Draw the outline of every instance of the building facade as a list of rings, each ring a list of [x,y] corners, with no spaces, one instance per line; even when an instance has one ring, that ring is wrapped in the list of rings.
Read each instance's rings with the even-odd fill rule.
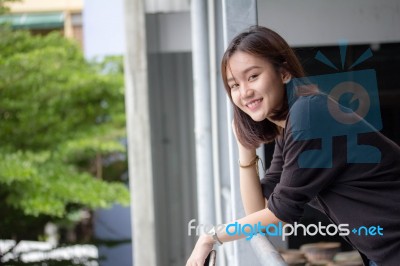
[[[11,24],[13,28],[30,30],[34,34],[46,34],[52,31],[58,31],[68,38],[75,39],[83,48],[83,29],[82,20],[83,0],[60,0],[56,1],[48,0],[25,0],[20,2],[9,3],[10,13],[2,16],[0,16],[0,22],[7,22]]]

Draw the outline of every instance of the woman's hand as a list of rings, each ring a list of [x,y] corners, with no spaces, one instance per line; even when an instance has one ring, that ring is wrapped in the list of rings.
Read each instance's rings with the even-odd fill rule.
[[[234,119],[232,119],[232,121],[231,125],[234,136],[236,141],[239,148],[239,149],[242,148],[247,150],[247,148],[245,148],[239,140],[238,138],[237,129],[236,123]]]
[[[244,159],[248,157],[247,155],[251,156],[248,159],[249,160],[253,159],[255,155],[255,149],[251,149],[247,148],[241,144],[241,143],[238,139],[237,133],[237,129],[236,124],[234,118],[232,121],[232,130],[236,140],[238,146],[239,152],[239,157],[241,157],[241,161],[243,158],[245,162],[247,159]],[[243,155],[242,153],[243,151]]]
[[[211,251],[213,248],[214,241],[211,235],[203,235],[201,236],[200,236],[193,250],[191,255],[188,260],[186,264],[186,266],[203,266],[208,255]]]

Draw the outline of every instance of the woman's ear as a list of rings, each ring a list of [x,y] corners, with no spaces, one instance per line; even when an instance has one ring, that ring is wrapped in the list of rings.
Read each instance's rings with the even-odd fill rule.
[[[290,72],[286,70],[287,69],[283,67],[281,70],[281,78],[283,83],[286,84],[290,82],[292,77],[291,73]]]
[[[287,63],[285,62],[284,62],[280,72],[281,72],[281,78],[283,83],[285,84],[289,83],[292,77],[291,73],[288,71],[286,67]]]

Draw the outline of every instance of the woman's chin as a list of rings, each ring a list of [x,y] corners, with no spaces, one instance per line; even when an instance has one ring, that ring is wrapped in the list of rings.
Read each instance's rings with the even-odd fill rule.
[[[265,120],[266,118],[264,116],[260,116],[258,115],[256,116],[251,116],[252,120],[256,122],[260,122]]]

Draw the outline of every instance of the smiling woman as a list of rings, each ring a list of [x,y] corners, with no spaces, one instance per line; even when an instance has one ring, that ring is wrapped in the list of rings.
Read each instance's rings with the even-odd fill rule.
[[[226,91],[231,100],[234,111],[233,131],[238,144],[240,175],[240,190],[246,216],[236,221],[230,223],[244,226],[257,224],[263,227],[284,222],[291,224],[296,223],[302,218],[305,206],[309,205],[321,211],[337,226],[345,224],[350,228],[369,227],[378,225],[382,228],[383,234],[375,237],[354,234],[341,235],[362,255],[365,265],[375,263],[379,265],[397,265],[400,258],[400,227],[398,223],[400,216],[400,147],[384,136],[367,121],[362,118],[357,120],[357,127],[333,120],[328,110],[330,103],[354,115],[352,110],[343,106],[327,95],[316,89],[315,84],[299,83],[299,80],[307,80],[298,59],[286,42],[276,33],[264,27],[255,26],[235,37],[228,47],[222,60],[221,71]],[[225,242],[238,239],[245,236],[224,231],[200,237],[186,265],[203,265],[205,259],[216,242]],[[271,164],[264,177],[260,180],[258,176],[256,147],[275,140],[274,154]],[[329,136],[312,137],[321,132],[330,132]],[[366,129],[361,133],[354,128]],[[326,85],[317,83],[322,89]]]
[[[267,61],[247,53],[238,51],[231,57],[229,61],[227,74],[229,87],[231,88],[231,96],[235,105],[249,116],[255,121],[259,122],[268,119],[274,121],[272,117],[273,112],[280,109],[284,98],[284,89],[283,82],[290,80],[290,74],[283,67],[279,74],[274,68],[272,64]]]
[[[234,119],[236,123],[238,138],[244,146],[254,148],[263,143],[272,142],[279,133],[280,129],[273,121],[280,123],[286,118],[289,108],[286,93],[283,86],[292,78],[304,77],[304,71],[296,55],[283,38],[273,31],[267,28],[262,27],[258,27],[242,33],[235,38],[227,48],[222,60],[221,67],[222,78],[228,95],[234,104]],[[266,118],[272,123],[261,123]]]

